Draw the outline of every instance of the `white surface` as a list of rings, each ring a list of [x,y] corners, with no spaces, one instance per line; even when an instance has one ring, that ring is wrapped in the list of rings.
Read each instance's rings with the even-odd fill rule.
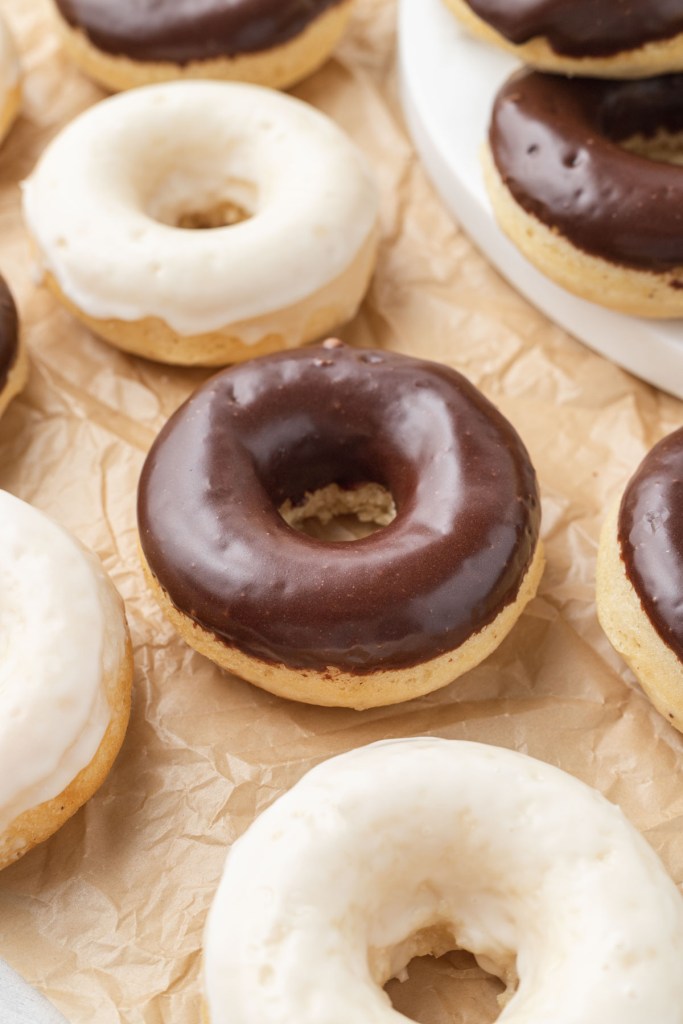
[[[55,277],[63,293],[80,309],[93,318],[135,321],[149,317],[165,321],[179,336],[207,333],[292,307],[337,280],[353,263],[375,229],[378,207],[377,186],[362,154],[334,122],[309,105],[280,92],[242,83],[181,81],[135,89],[104,100],[75,118],[47,147],[24,187],[24,216],[45,268]],[[239,202],[254,215],[236,225],[210,230],[183,230],[173,226],[179,213],[202,210],[226,199]],[[244,341],[262,341],[263,330],[255,328],[253,338]],[[359,296],[353,294],[348,315],[354,311]]]
[[[0,960],[0,1021],[4,1024],[68,1024],[64,1017],[5,963]]]
[[[408,940],[433,925],[444,931],[441,949],[455,942],[474,953],[483,965],[513,982],[515,962],[521,982],[498,1019],[499,1024],[683,1024],[683,900],[651,848],[618,809],[589,787],[554,767],[515,752],[482,744],[425,737],[381,742],[346,753],[316,767],[264,812],[232,847],[206,927],[204,965],[210,1024],[408,1024],[392,1007],[381,985],[401,971],[420,948]]]
[[[469,37],[441,0],[399,0],[399,55],[404,109],[413,140],[425,166],[446,205],[499,271],[532,303],[585,344],[645,380],[683,399],[683,320],[652,321],[621,315],[574,297],[538,272],[514,247],[496,225],[484,187],[479,158],[487,133],[491,108],[497,90],[518,63],[502,51]]]

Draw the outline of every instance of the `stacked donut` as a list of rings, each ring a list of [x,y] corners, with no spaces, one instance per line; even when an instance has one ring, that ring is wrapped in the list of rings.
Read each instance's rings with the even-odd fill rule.
[[[445,0],[455,13],[475,32],[513,52],[537,70],[525,70],[513,76],[501,89],[494,104],[484,164],[489,193],[498,222],[527,258],[556,281],[578,295],[623,312],[651,317],[683,316],[683,169],[672,162],[683,127],[683,76],[670,74],[683,69],[683,13],[678,5],[655,0],[630,5],[601,0],[506,2],[499,0]]]

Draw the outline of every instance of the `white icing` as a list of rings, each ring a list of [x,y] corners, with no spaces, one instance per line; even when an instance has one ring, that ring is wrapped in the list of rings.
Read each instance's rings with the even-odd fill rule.
[[[207,924],[205,939],[205,987],[211,1024],[396,1024],[407,1019],[393,1010],[380,985],[401,972],[419,946],[405,941],[430,926],[445,927],[456,944],[473,952],[489,970],[519,977],[519,986],[498,1019],[501,1024],[681,1024],[683,1016],[683,900],[653,851],[619,811],[593,790],[559,770],[520,754],[474,743],[422,738],[375,744],[330,760],[312,771],[259,818],[232,848]]]
[[[0,520],[4,526],[0,551],[0,830],[6,828],[19,814],[58,795],[95,756],[111,717],[103,688],[104,674],[113,672],[126,643],[123,620],[110,584],[96,558],[82,548],[72,536],[37,509],[0,490]]]
[[[20,67],[15,45],[4,18],[0,15],[0,108],[5,105],[8,93],[15,88],[19,80],[20,74]]]
[[[378,207],[377,189],[362,155],[334,123],[310,106],[284,94],[256,86],[232,83],[189,81],[151,86],[117,95],[94,106],[70,123],[46,150],[24,188],[24,214],[43,261],[67,297],[89,316],[134,321],[146,317],[161,318],[182,336],[207,332],[282,309],[313,294],[347,269],[375,227]],[[205,209],[227,198],[245,205],[253,215],[236,225],[208,230],[187,230],[168,225],[180,214]]]

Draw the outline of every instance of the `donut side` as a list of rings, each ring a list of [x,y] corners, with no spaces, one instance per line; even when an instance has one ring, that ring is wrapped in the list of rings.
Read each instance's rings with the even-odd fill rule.
[[[667,646],[653,627],[627,574],[618,539],[618,522],[620,502],[616,502],[610,510],[601,532],[596,571],[597,611],[600,623],[611,644],[634,672],[642,688],[656,709],[678,730],[683,731],[683,666],[671,648]]]
[[[486,42],[497,46],[512,54],[525,64],[542,71],[561,74],[603,78],[643,78],[683,70],[683,32],[668,39],[648,42],[637,48],[623,51],[613,56],[597,57],[574,57],[557,53],[544,36],[538,36],[522,44],[513,44],[475,13],[464,0],[444,0],[447,6],[470,33]]]
[[[545,561],[542,543],[538,540],[531,563],[521,582],[515,599],[501,610],[493,621],[453,650],[417,665],[406,668],[394,668],[358,674],[330,665],[318,671],[307,668],[291,668],[259,659],[221,641],[176,607],[153,573],[141,549],[140,556],[145,577],[163,613],[188,645],[226,670],[277,696],[319,706],[344,707],[361,710],[404,702],[442,688],[482,662],[502,643],[536,593],[543,573]]]
[[[327,60],[346,29],[352,10],[353,0],[342,0],[315,18],[298,36],[268,50],[234,56],[193,61],[183,65],[159,61],[143,62],[105,52],[94,45],[83,31],[70,25],[55,11],[64,49],[70,58],[84,73],[110,91],[119,91],[177,79],[209,79],[247,82],[285,90],[314,72]]]
[[[488,193],[499,226],[529,261],[547,276],[577,296],[624,313],[656,319],[683,316],[683,266],[656,273],[618,265],[579,249],[556,230],[552,229],[528,212],[517,202],[495,165],[490,147],[487,143],[482,153],[483,172]]]
[[[46,270],[42,282],[61,304],[98,336],[126,352],[161,362],[175,365],[220,367],[311,342],[332,332],[355,316],[369,285],[376,263],[379,233],[376,225],[350,264],[342,274],[322,288],[286,309],[230,325],[224,330],[194,335],[181,335],[159,318],[147,317],[139,321],[105,320],[89,316],[64,294],[53,274]]]
[[[100,596],[107,621],[102,659],[103,669],[102,691],[109,709],[109,723],[94,757],[57,796],[25,811],[12,821],[0,835],[0,870],[14,862],[56,832],[99,788],[106,778],[122,745],[130,715],[133,666],[132,646],[121,599],[113,584],[101,568],[95,556],[91,555],[93,570],[98,576]]]

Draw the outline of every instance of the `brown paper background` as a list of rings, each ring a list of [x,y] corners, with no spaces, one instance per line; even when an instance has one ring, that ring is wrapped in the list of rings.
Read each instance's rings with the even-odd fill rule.
[[[654,712],[602,635],[594,610],[594,564],[601,516],[649,445],[682,422],[683,404],[637,381],[557,329],[504,284],[442,208],[406,138],[397,101],[394,54],[395,8],[391,0],[360,0],[349,34],[332,62],[295,92],[335,117],[369,155],[381,182],[383,235],[378,271],[361,315],[341,333],[348,342],[441,359],[469,375],[517,426],[532,454],[541,482],[548,565],[540,592],[510,637],[484,665],[437,694],[394,708],[361,713],[296,706],[222,674],[176,638],[147,593],[136,558],[135,489],[144,454],[165,419],[208,373],[166,368],[121,354],[90,336],[32,282],[17,185],[60,126],[103,94],[71,68],[59,50],[45,0],[0,0],[21,47],[26,75],[23,115],[0,153],[0,265],[16,295],[32,360],[31,383],[0,423],[0,485],[51,514],[97,551],[126,601],[136,659],[133,715],[123,750],[105,786],[56,836],[0,876],[0,954],[51,997],[74,1024],[197,1024],[202,924],[230,844],[258,813],[320,759],[380,738],[426,733],[498,743],[543,758],[588,781],[621,806],[656,848],[678,883],[683,882],[683,742],[677,733]],[[427,1024],[482,1024],[495,1018],[495,988],[461,953],[439,960],[414,963],[409,982],[390,986],[396,1006]]]

